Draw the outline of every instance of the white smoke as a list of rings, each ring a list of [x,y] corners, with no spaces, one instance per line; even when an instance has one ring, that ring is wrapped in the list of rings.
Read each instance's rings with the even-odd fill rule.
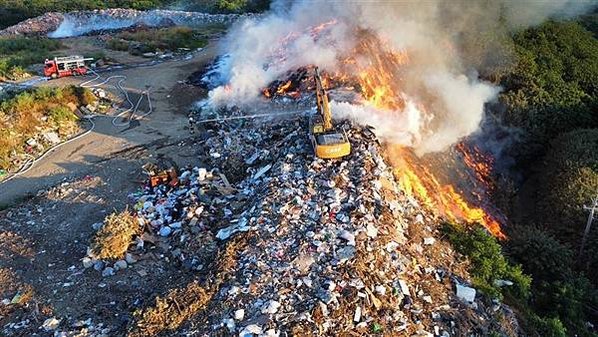
[[[213,23],[230,23],[242,17],[241,15],[233,14],[209,14],[197,12],[193,12],[170,10],[159,10],[141,11],[129,9],[108,9],[106,10],[84,11],[78,11],[65,14],[64,19],[56,30],[47,35],[52,38],[62,38],[83,35],[93,31],[117,29],[121,29],[133,26],[137,24],[143,24],[152,27],[159,27],[171,24],[190,26],[200,26]]]
[[[572,1],[467,1],[459,2],[434,0],[421,2],[387,1],[350,2],[305,0],[297,2],[275,1],[269,14],[262,18],[245,21],[230,32],[224,44],[223,52],[230,56],[220,70],[227,84],[210,91],[211,105],[251,105],[259,95],[260,90],[289,71],[308,65],[314,65],[333,73],[339,70],[340,60],[359,43],[357,32],[365,30],[375,34],[394,49],[407,52],[410,61],[395,75],[400,76],[400,95],[407,102],[400,111],[381,111],[368,104],[351,104],[344,102],[333,102],[332,107],[335,117],[345,117],[376,127],[378,136],[392,142],[414,147],[418,153],[440,151],[477,130],[483,117],[485,104],[495,98],[500,89],[490,84],[480,82],[464,62],[457,47],[460,36],[465,32],[493,29],[505,21],[504,27],[510,29],[536,24],[551,16],[560,15],[575,15],[593,6],[596,2]],[[330,22],[336,22],[315,34],[312,28]]]

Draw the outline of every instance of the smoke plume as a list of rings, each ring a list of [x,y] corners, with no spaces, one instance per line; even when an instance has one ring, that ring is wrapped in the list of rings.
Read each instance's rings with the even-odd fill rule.
[[[393,95],[404,104],[377,104],[365,98],[362,102],[333,101],[332,107],[335,117],[346,117],[375,127],[379,137],[403,145],[414,147],[419,154],[443,150],[458,140],[476,131],[483,118],[485,104],[495,99],[500,89],[492,84],[480,81],[474,68],[466,54],[472,52],[461,47],[465,36],[488,33],[498,34],[540,23],[550,17],[564,17],[576,15],[594,6],[595,2],[574,0],[552,1],[525,0],[519,1],[378,1],[275,1],[267,15],[238,23],[226,38],[222,52],[230,56],[220,66],[219,70],[226,84],[211,91],[210,100],[213,106],[232,105],[250,106],[257,99],[261,89],[290,71],[306,65],[317,65],[327,73],[353,75],[363,72],[383,71],[389,75],[391,90],[379,90],[385,96]],[[375,36],[374,50],[367,53],[354,52],[363,46],[363,36]],[[394,68],[385,68],[388,63],[381,55],[394,55],[395,51],[406,55],[403,60],[390,62]],[[352,55],[351,68],[341,61]]]

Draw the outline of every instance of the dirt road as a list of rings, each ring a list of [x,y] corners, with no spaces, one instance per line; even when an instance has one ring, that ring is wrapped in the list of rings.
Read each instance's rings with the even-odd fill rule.
[[[114,127],[111,118],[95,118],[95,129],[89,135],[60,147],[39,162],[25,174],[0,185],[0,204],[15,203],[13,207],[0,211],[0,315],[0,336],[46,336],[52,333],[39,329],[46,319],[56,317],[87,321],[82,325],[71,329],[95,329],[94,336],[110,325],[110,336],[122,335],[122,329],[130,318],[123,315],[153,299],[157,294],[187,279],[184,270],[162,263],[161,257],[139,261],[137,272],[124,272],[114,277],[104,278],[100,272],[84,272],[81,261],[84,256],[93,233],[92,225],[101,221],[112,211],[126,209],[129,195],[139,189],[144,178],[140,168],[144,163],[158,159],[171,160],[182,166],[192,162],[197,164],[193,140],[188,129],[187,111],[191,104],[207,94],[202,89],[179,83],[214,57],[216,49],[213,43],[191,59],[103,73],[102,78],[112,75],[124,75],[128,78],[124,86],[132,91],[131,97],[135,102],[139,91],[151,87],[153,113],[128,127]],[[80,83],[86,79],[67,78],[36,84],[55,86]],[[39,194],[28,202],[19,202],[26,196]],[[139,110],[146,111],[148,107],[145,102]],[[14,305],[2,305],[13,300]]]
[[[189,106],[203,94],[201,89],[178,83],[215,56],[215,47],[213,43],[209,47],[196,54],[192,59],[179,61],[169,61],[152,66],[136,67],[130,69],[101,73],[103,79],[113,75],[126,75],[128,80],[123,84],[131,93],[132,100],[136,102],[139,92],[150,88],[153,109],[153,113],[128,127],[115,127],[112,123],[112,118],[101,117],[95,118],[95,129],[89,135],[58,148],[41,161],[25,174],[0,185],[0,204],[9,204],[54,185],[66,178],[93,174],[94,170],[110,164],[110,160],[114,159],[127,150],[144,147],[150,149],[150,155],[155,156],[161,153],[170,153],[174,156],[181,151],[168,151],[169,147],[175,146],[189,135],[187,113]],[[41,86],[61,86],[67,84],[77,84],[89,79],[71,78],[64,78],[59,80],[37,83]],[[147,100],[144,100],[139,111],[148,111]],[[172,158],[176,161],[183,158]],[[114,175],[122,175],[119,171]]]

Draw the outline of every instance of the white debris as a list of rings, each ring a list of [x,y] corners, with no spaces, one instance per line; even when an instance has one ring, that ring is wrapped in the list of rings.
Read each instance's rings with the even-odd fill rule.
[[[265,314],[274,314],[277,312],[281,305],[278,301],[272,300],[270,300],[262,307],[261,312]]]
[[[259,335],[263,333],[263,328],[255,324],[251,324],[243,328],[243,330],[239,333],[239,337],[253,337],[254,334]]]
[[[48,331],[55,330],[59,325],[61,321],[62,320],[60,320],[53,317],[45,320],[41,327],[42,328],[46,331]]]
[[[469,303],[473,303],[475,299],[476,294],[476,290],[473,288],[461,285],[457,283],[456,286],[456,293],[457,297],[464,301]]]
[[[239,309],[234,312],[234,317],[235,319],[240,321],[243,320],[243,319],[245,315],[245,310],[243,309]]]
[[[425,238],[424,239],[424,245],[433,245],[436,241],[437,240],[433,237],[427,237]]]

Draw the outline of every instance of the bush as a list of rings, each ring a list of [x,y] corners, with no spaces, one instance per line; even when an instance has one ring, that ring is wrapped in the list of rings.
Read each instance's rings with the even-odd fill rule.
[[[62,44],[58,41],[45,38],[30,38],[18,37],[16,38],[0,38],[0,79],[14,79],[22,76],[26,73],[25,69],[31,65],[43,63],[44,59],[54,57],[53,52],[61,48]]]
[[[556,280],[561,280],[570,278],[572,274],[571,266],[573,265],[573,253],[570,249],[563,245],[547,232],[536,227],[520,226],[515,230],[507,243],[508,254],[521,263],[525,272],[531,275],[534,279],[545,280],[551,279]]]
[[[598,129],[587,129],[574,131],[563,135],[553,141],[547,153],[539,175],[543,184],[539,186],[539,196],[536,209],[536,222],[555,235],[561,241],[571,246],[574,250],[578,249],[589,213],[582,208],[595,197],[598,189],[598,154],[596,150],[598,146]],[[591,231],[589,237],[586,252],[586,256],[589,263],[588,270],[594,270],[598,265],[598,231]],[[594,280],[598,280],[598,275],[590,275]]]
[[[130,43],[125,40],[123,40],[118,38],[114,38],[107,41],[107,48],[114,50],[121,51],[128,51],[129,49],[129,45]]]
[[[74,121],[78,119],[77,118],[75,114],[68,108],[63,106],[53,107],[49,112],[49,115],[53,120],[56,124],[60,124],[64,122]]]
[[[37,136],[41,132],[47,129],[60,131],[64,128],[70,128],[74,125],[76,118],[68,106],[73,103],[78,106],[90,104],[96,97],[87,89],[72,86],[64,88],[43,87],[29,90],[17,94],[0,103],[0,169],[8,170],[12,168],[11,158],[16,154],[24,153],[24,142],[29,138]]]
[[[528,329],[534,332],[535,335],[539,337],[567,337],[567,330],[564,326],[562,322],[557,318],[542,318],[534,314],[530,314],[528,317]]]
[[[191,49],[203,47],[207,44],[207,39],[196,30],[186,27],[172,27],[155,30],[151,29],[132,32],[124,32],[120,33],[114,38],[107,42],[107,47],[111,49],[124,51],[125,50],[131,50],[132,53],[139,55],[149,52],[155,52],[161,50],[175,50],[179,48],[187,48]]]
[[[471,263],[470,272],[472,276],[474,286],[491,297],[498,298],[502,298],[504,291],[509,292],[513,297],[524,299],[529,297],[529,291],[531,282],[531,278],[523,273],[520,266],[509,263],[502,253],[501,247],[497,240],[486,232],[480,225],[472,229],[466,229],[457,225],[445,224],[443,229],[451,242],[460,253],[466,255]],[[513,285],[506,288],[500,288],[494,284],[499,279],[512,281]]]
[[[549,317],[556,317],[552,320],[545,320],[538,317],[528,317],[534,329],[540,332],[539,336],[560,336],[564,334],[556,333],[546,333],[546,329],[560,331],[556,322],[557,318],[559,324],[566,326],[568,330],[580,336],[591,336],[587,330],[585,323],[592,314],[586,309],[598,306],[598,300],[595,289],[587,279],[573,271],[575,253],[566,246],[562,244],[546,231],[536,227],[519,226],[507,244],[509,255],[514,259],[522,264],[525,271],[533,276],[531,306],[536,313]]]

